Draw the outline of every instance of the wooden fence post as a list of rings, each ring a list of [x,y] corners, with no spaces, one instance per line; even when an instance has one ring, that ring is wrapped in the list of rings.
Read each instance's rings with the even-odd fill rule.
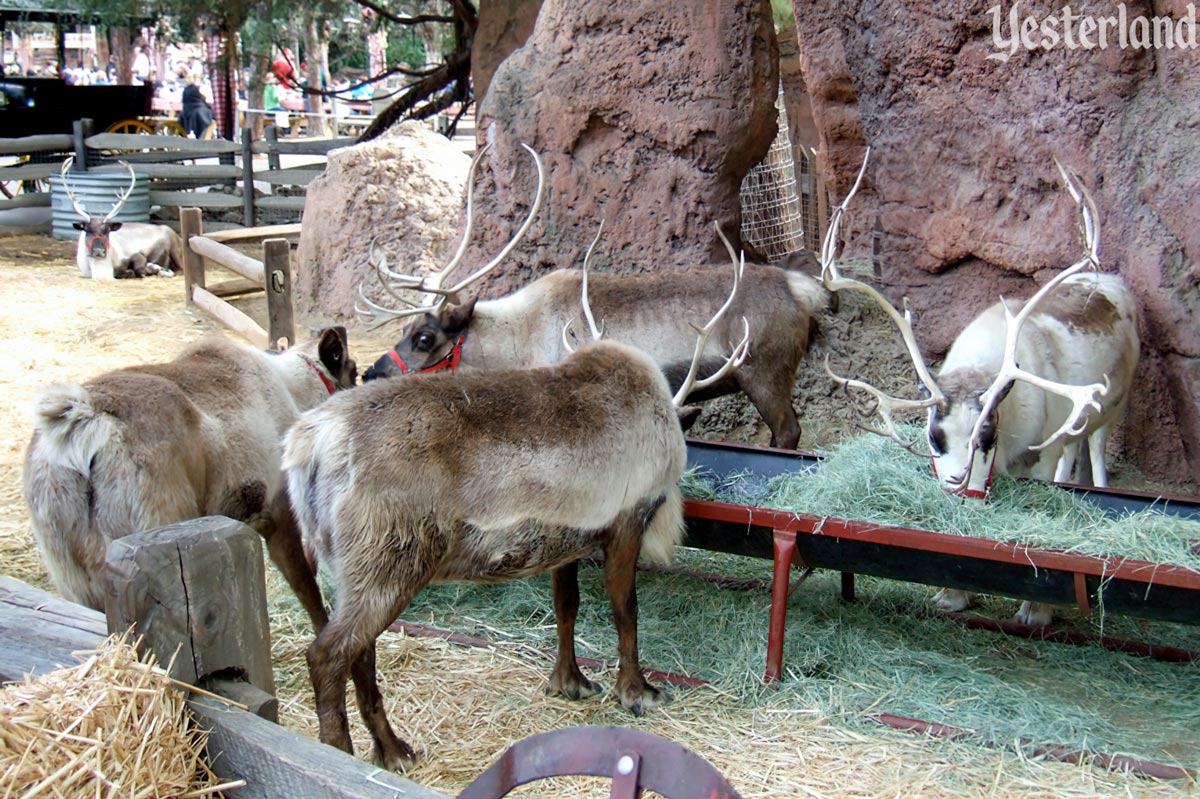
[[[275,722],[279,705],[275,697],[266,598],[263,550],[260,536],[246,525],[225,517],[212,515],[126,536],[110,543],[106,558],[106,617],[110,634],[126,631],[132,624],[141,649],[153,651],[161,665],[171,664],[171,677],[219,693],[223,688],[216,681],[241,683],[233,698],[250,706],[254,713]]]
[[[203,231],[201,210],[197,208],[183,208],[180,212],[181,227],[180,231],[183,242],[183,262],[185,293],[185,298],[188,305],[194,304],[193,291],[195,287],[205,288],[205,279],[203,258],[192,250],[189,239],[194,235],[202,235]]]
[[[80,119],[73,122],[73,131],[75,158],[71,171],[87,171],[88,165],[87,147],[84,140],[91,135],[94,123],[91,119]]]
[[[256,226],[256,213],[253,178],[253,131],[249,128],[242,128],[242,137],[243,205],[244,226],[248,228]]]
[[[269,125],[264,130],[264,136],[268,145],[268,170],[280,170],[281,164],[278,143],[277,127],[274,125]]]
[[[280,350],[279,341],[286,338],[288,347],[296,343],[291,292],[290,267],[290,243],[285,239],[269,239],[263,242],[264,262],[264,280],[268,311],[268,329],[270,350]]]

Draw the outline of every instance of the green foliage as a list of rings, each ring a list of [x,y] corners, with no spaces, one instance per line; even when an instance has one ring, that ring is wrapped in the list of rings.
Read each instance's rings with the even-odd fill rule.
[[[774,25],[776,32],[795,25],[795,16],[792,0],[771,0],[771,8]]]

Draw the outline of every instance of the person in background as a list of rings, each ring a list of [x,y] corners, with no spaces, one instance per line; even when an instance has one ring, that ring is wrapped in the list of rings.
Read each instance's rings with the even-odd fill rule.
[[[194,72],[188,76],[188,85],[182,90],[180,124],[189,135],[198,139],[203,138],[206,132],[212,124],[214,119],[213,110],[203,95],[200,88],[203,78],[202,73]]]
[[[268,71],[264,76],[263,103],[266,111],[274,114],[274,120],[277,127],[286,130],[290,128],[290,117],[288,112],[282,105],[282,96],[279,81],[274,72]]]

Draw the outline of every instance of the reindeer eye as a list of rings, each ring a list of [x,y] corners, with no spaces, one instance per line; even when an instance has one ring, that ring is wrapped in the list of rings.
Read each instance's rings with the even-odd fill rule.
[[[421,333],[415,338],[414,345],[416,349],[424,351],[430,350],[434,342],[434,338],[431,334],[425,333]]]
[[[934,456],[942,456],[945,451],[945,436],[944,431],[940,428],[936,428],[929,431],[928,436],[928,441],[931,452]]]

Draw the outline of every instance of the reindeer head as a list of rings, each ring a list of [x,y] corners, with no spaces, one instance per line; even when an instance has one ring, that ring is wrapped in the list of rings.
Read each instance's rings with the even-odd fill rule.
[[[929,372],[915,338],[906,302],[902,314],[873,287],[842,275],[835,255],[839,224],[848,204],[861,183],[869,155],[869,148],[852,190],[832,214],[822,250],[822,279],[829,290],[852,289],[868,294],[883,308],[899,329],[926,395],[920,399],[895,398],[864,382],[834,374],[826,360],[826,371],[849,395],[853,389],[872,396],[874,407],[860,408],[866,416],[877,412],[886,425],[884,429],[865,427],[868,431],[889,436],[917,455],[915,442],[905,442],[895,427],[892,415],[897,410],[927,410],[928,454],[940,483],[950,492],[972,498],[987,497],[999,442],[999,406],[1018,380],[1070,400],[1073,408],[1061,426],[1032,451],[1042,450],[1065,437],[1082,433],[1091,411],[1100,411],[1100,398],[1108,391],[1105,384],[1073,385],[1052,381],[1021,369],[1016,362],[1017,341],[1022,326],[1040,302],[1067,279],[1085,269],[1098,270],[1098,233],[1095,204],[1080,181],[1056,162],[1068,190],[1080,210],[1085,256],[1050,280],[1014,314],[1002,299],[1003,329],[988,330],[990,337],[1004,336],[1004,351],[999,368],[991,374],[966,369],[940,375],[941,387]]]
[[[101,217],[90,213],[78,200],[71,190],[68,176],[74,157],[70,156],[63,163],[61,170],[62,185],[75,211],[82,217],[84,221],[72,223],[74,228],[83,232],[88,253],[92,258],[103,259],[107,257],[110,246],[109,241],[109,234],[120,229],[124,223],[112,221],[124,205],[136,185],[136,177],[131,166],[125,162],[121,162],[130,173],[130,183],[127,189],[122,192],[117,192],[117,202],[105,216]]]
[[[382,255],[377,258],[373,241],[369,256],[384,290],[405,308],[387,308],[369,299],[360,284],[356,314],[369,331],[395,319],[421,317],[408,327],[395,347],[379,359],[363,375],[364,381],[403,373],[426,371],[457,365],[456,352],[461,351],[462,340],[474,309],[474,300],[463,304],[456,304],[461,293],[492,271],[522,239],[535,218],[544,195],[544,167],[538,154],[528,145],[521,144],[534,158],[538,176],[535,196],[525,221],[509,241],[493,259],[450,288],[443,288],[444,279],[458,266],[465,254],[473,225],[473,192],[477,166],[491,145],[485,145],[472,160],[469,170],[465,228],[459,247],[448,264],[436,273],[422,277],[401,274],[388,268]],[[398,290],[411,290],[426,294],[431,300],[418,306],[399,296]]]

